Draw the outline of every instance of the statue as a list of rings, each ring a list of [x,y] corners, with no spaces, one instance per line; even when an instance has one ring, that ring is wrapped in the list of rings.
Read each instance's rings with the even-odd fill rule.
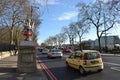
[[[33,30],[32,30],[34,26],[34,22],[31,27],[31,19],[27,19],[25,22],[24,29],[23,30],[25,39],[24,37],[24,41],[32,41],[32,34]]]

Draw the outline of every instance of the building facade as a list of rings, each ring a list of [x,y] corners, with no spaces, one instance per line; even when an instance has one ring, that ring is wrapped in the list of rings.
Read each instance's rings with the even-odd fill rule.
[[[107,47],[109,49],[113,49],[114,48],[116,44],[120,44],[120,40],[118,36],[105,36],[101,37],[101,48],[103,48]],[[91,47],[98,48],[99,44],[98,46],[98,39],[96,39],[93,46]]]

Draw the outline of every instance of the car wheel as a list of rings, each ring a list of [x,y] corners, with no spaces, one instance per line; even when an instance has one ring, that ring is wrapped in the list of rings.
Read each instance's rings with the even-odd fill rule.
[[[80,74],[83,74],[81,75],[85,74],[85,70],[81,67],[79,67],[79,70]]]
[[[50,56],[47,56],[48,59],[50,59]]]
[[[104,69],[99,69],[98,72],[100,72]]]

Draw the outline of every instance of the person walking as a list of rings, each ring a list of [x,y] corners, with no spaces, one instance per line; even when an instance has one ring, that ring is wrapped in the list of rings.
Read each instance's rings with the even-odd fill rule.
[[[16,55],[18,50],[16,46],[14,50],[15,52],[14,56],[15,55]]]

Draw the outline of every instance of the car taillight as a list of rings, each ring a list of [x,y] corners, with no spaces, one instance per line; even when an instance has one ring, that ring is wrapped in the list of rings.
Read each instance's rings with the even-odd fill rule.
[[[87,65],[87,61],[85,60],[87,60],[87,56],[85,52],[84,57],[83,64],[86,65]]]

